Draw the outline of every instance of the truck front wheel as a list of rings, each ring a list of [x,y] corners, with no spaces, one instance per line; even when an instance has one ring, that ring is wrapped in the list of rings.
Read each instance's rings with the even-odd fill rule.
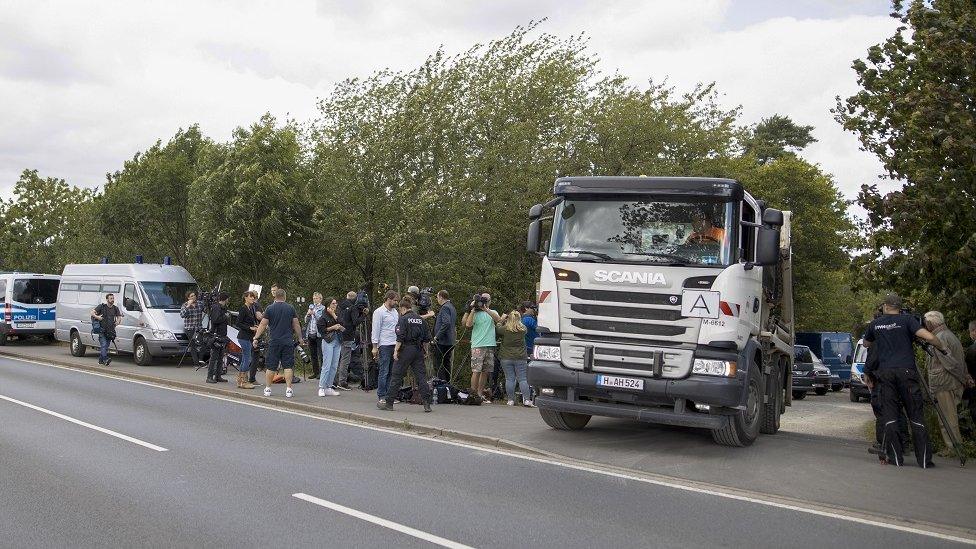
[[[748,391],[745,408],[740,410],[736,410],[734,414],[726,416],[727,422],[722,428],[712,430],[713,439],[718,443],[727,446],[742,447],[751,445],[759,435],[761,422],[764,396],[764,381],[758,362],[749,366],[748,383]]]
[[[540,408],[540,414],[545,423],[551,427],[558,430],[578,430],[584,428],[591,419],[591,415],[563,412],[552,411]]]

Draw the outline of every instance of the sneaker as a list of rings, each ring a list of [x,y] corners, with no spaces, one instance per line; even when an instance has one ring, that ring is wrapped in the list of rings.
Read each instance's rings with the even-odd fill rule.
[[[326,396],[326,393],[324,388],[319,388],[318,391],[318,395],[319,397],[323,397]]]
[[[263,393],[265,397],[269,397],[272,396],[272,392],[271,388],[266,386],[263,392]]]
[[[104,364],[105,366],[109,366],[111,364],[112,360],[110,357],[106,359]]]
[[[319,379],[319,375],[316,375],[315,374],[308,376],[307,380],[308,379]]]
[[[347,383],[344,383],[337,386],[339,390],[347,391],[351,391],[351,389]]]
[[[322,390],[323,396],[339,396],[340,394],[339,392],[334,389],[330,388],[325,388],[327,389]]]
[[[515,403],[514,400],[508,400],[507,403],[508,406],[514,406]]]
[[[531,408],[535,408],[538,406],[534,405],[534,404],[532,400],[524,400],[523,402],[523,406]]]
[[[287,388],[285,392],[285,397],[288,398],[292,398],[294,393],[292,388]]]
[[[98,361],[99,366],[100,365],[104,365],[104,363],[100,358]]]
[[[393,406],[388,404],[385,400],[382,400],[377,403],[377,408],[381,410],[388,411],[393,411]]]

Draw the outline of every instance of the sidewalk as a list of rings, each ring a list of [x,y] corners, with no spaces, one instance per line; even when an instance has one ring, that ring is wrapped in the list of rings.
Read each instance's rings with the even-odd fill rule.
[[[480,406],[435,405],[429,415],[418,405],[398,404],[393,412],[377,411],[375,392],[349,391],[335,397],[318,398],[316,379],[297,384],[293,399],[284,399],[284,384],[275,384],[273,397],[263,398],[260,387],[246,391],[235,388],[232,381],[218,386],[203,383],[207,374],[188,365],[177,367],[175,361],[140,368],[127,356],[114,357],[110,368],[98,367],[95,354],[81,358],[71,357],[66,345],[48,345],[16,342],[0,348],[0,356],[17,357],[97,371],[203,392],[214,393],[354,421],[539,455],[559,456],[613,469],[623,469],[762,493],[781,498],[814,502],[827,506],[962,528],[976,535],[970,492],[976,484],[976,465],[962,469],[954,462],[937,458],[937,469],[928,471],[912,467],[882,467],[866,452],[867,442],[789,431],[784,415],[784,431],[772,436],[763,436],[749,448],[729,448],[716,445],[706,431],[651,425],[608,418],[594,418],[586,429],[578,432],[559,432],[547,427],[534,409],[496,404]]]

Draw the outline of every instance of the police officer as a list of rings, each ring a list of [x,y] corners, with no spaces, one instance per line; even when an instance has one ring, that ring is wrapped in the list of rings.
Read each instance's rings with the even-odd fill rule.
[[[227,309],[229,296],[227,292],[221,291],[217,296],[217,302],[212,304],[209,314],[213,338],[208,366],[208,374],[206,382],[211,383],[226,382],[227,380],[221,377],[224,355],[228,341],[227,330],[230,319]]]
[[[923,339],[944,353],[947,352],[941,340],[924,328],[916,317],[901,313],[903,300],[896,294],[887,294],[882,307],[883,314],[871,322],[864,335],[864,344],[868,347],[876,347],[877,362],[865,366],[865,381],[872,390],[875,384],[880,384],[880,398],[883,425],[882,448],[886,455],[887,462],[899,466],[903,465],[903,447],[897,425],[901,407],[905,409],[912,431],[915,455],[918,465],[923,468],[933,467],[931,448],[923,416],[923,397],[916,365],[913,344],[916,337]]]
[[[426,370],[424,361],[426,354],[426,347],[430,339],[430,333],[423,318],[411,309],[414,304],[412,297],[406,296],[399,302],[400,316],[396,329],[397,340],[394,352],[394,361],[389,389],[385,401],[377,402],[377,407],[382,410],[392,411],[394,399],[408,369],[412,371],[419,387],[425,412],[430,412],[431,391],[427,383]]]

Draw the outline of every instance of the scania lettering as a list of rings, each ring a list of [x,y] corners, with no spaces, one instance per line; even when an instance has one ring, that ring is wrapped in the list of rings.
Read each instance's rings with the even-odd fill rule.
[[[582,429],[594,415],[709,429],[717,443],[741,447],[753,443],[760,433],[775,433],[791,396],[794,333],[790,236],[791,213],[770,208],[744,190],[739,182],[728,179],[668,177],[566,177],[555,180],[553,200],[530,209],[527,248],[542,257],[538,292],[538,334],[529,371],[529,382],[540,391],[536,402],[545,423],[559,430]]]

